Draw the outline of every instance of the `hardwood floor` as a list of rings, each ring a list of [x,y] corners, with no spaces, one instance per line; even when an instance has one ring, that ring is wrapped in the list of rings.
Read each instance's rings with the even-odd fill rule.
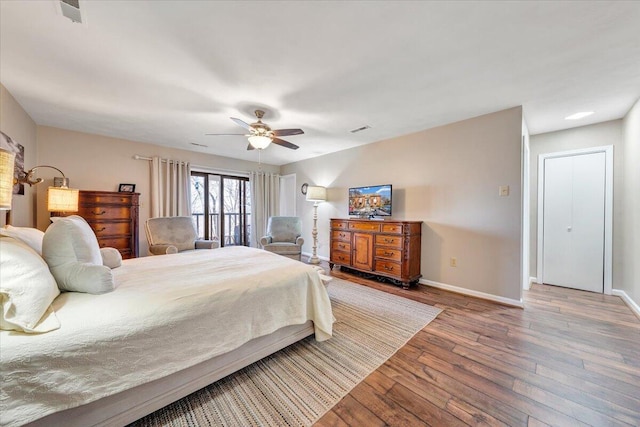
[[[417,334],[391,358],[356,387],[317,422],[315,426],[454,426],[461,425],[520,426],[640,426],[640,322],[620,298],[545,285],[536,285],[524,293],[525,309],[513,308],[424,286],[405,291],[394,286],[360,278],[333,270],[332,275],[438,307],[444,312]]]

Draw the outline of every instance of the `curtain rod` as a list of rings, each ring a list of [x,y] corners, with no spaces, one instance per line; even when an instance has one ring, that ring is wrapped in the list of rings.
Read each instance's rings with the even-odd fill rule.
[[[244,176],[248,176],[251,171],[245,171],[225,169],[208,166],[192,164],[192,169],[200,169],[206,171],[222,172],[226,172],[236,174],[240,174]],[[152,158],[136,154],[132,157],[136,160],[152,161]],[[167,159],[161,159],[161,162],[166,163]],[[183,163],[185,162],[180,162]]]

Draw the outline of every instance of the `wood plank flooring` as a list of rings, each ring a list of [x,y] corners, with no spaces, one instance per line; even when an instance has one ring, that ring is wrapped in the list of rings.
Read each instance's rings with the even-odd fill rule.
[[[391,358],[356,387],[317,422],[315,426],[456,426],[460,425],[521,426],[640,426],[640,321],[618,297],[537,284],[524,294],[525,309],[513,308],[424,286],[408,290],[342,273],[336,269],[331,275],[438,307],[444,310],[437,318],[417,334]]]

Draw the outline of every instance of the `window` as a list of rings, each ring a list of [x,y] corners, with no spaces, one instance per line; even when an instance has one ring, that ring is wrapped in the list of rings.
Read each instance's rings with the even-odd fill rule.
[[[191,179],[191,208],[197,232],[199,237],[205,239],[219,238],[221,246],[229,246],[240,245],[249,246],[250,238],[250,186],[248,178],[200,172],[192,172]]]

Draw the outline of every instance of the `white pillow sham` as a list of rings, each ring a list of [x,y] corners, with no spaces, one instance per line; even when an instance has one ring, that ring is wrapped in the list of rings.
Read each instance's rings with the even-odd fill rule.
[[[34,333],[48,332],[60,328],[60,323],[50,305],[60,292],[55,280],[45,262],[31,247],[16,239],[2,236],[0,240],[0,329]]]
[[[89,225],[81,216],[74,215],[61,218],[50,225],[45,233],[43,241],[43,257],[47,263],[61,290],[99,294],[112,291],[115,287],[113,276],[110,268],[104,265],[97,238]]]
[[[42,253],[42,243],[44,235],[44,232],[35,228],[23,227],[14,227],[10,225],[6,225],[5,227],[0,228],[0,235],[11,237],[19,240],[33,248],[40,256]]]

